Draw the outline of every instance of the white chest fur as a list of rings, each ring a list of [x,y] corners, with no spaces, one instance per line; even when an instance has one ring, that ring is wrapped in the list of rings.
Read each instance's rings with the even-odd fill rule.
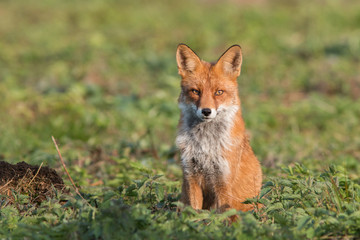
[[[195,113],[195,106],[180,104],[183,116],[183,123],[180,128],[176,139],[176,143],[181,152],[181,156],[184,174],[191,175],[201,174],[204,176],[226,176],[230,171],[228,161],[223,156],[223,150],[229,148],[233,143],[230,134],[236,112],[240,109],[238,106],[219,107],[217,116],[212,120],[208,122],[204,122],[197,117]]]

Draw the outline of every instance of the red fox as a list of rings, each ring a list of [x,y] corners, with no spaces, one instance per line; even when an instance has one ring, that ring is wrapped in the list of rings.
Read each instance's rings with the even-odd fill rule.
[[[180,44],[177,49],[176,57],[178,68],[178,72],[181,77],[181,92],[178,100],[181,113],[176,144],[180,151],[183,171],[183,181],[181,197],[181,202],[195,209],[216,209],[221,212],[230,209],[245,211],[252,210],[254,205],[242,203],[248,198],[254,197],[259,194],[262,182],[262,173],[260,165],[250,146],[248,138],[245,132],[245,127],[241,111],[240,99],[238,93],[237,78],[240,74],[242,61],[242,54],[240,45],[231,46],[214,64],[203,61],[186,44]]]

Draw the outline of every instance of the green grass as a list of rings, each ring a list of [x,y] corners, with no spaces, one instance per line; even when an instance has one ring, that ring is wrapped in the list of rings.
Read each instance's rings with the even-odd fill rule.
[[[329,0],[311,2],[297,1],[261,1],[253,5],[248,1],[115,1],[60,1],[50,0],[30,2],[20,1],[0,1],[0,158],[12,163],[23,161],[33,164],[45,164],[58,170],[66,180],[50,136],[55,137],[71,174],[91,206],[76,196],[62,196],[46,201],[39,207],[28,204],[26,196],[19,194],[16,205],[9,205],[3,197],[0,203],[0,238],[77,239],[190,239],[252,239],[356,238],[360,236],[360,130],[360,2],[353,0],[344,2]],[[241,44],[244,56],[242,74],[239,79],[239,90],[242,101],[243,112],[252,146],[263,167],[265,179],[260,201],[266,205],[259,213],[240,213],[240,222],[224,228],[224,220],[229,213],[219,214],[208,212],[195,213],[190,208],[178,215],[175,210],[180,191],[181,170],[174,142],[179,114],[177,103],[180,85],[175,59],[176,45],[181,42],[188,44],[205,60],[214,61],[232,44]],[[65,198],[68,202],[63,206],[59,203]],[[101,186],[92,186],[101,179]]]

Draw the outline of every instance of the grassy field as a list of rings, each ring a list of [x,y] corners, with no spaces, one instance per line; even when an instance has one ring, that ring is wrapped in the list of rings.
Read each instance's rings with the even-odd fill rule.
[[[58,1],[54,0],[32,1],[0,1],[0,159],[12,163],[23,161],[38,165],[42,163],[57,170],[70,187],[69,182],[60,162],[51,135],[56,138],[70,174],[81,189],[84,201],[72,191],[71,195],[59,194],[39,205],[33,204],[26,193],[13,192],[16,201],[11,205],[6,196],[0,196],[0,239],[308,239],[360,238],[360,2],[355,0],[287,1],[195,1],[136,1],[124,0]],[[226,228],[224,221],[233,211],[222,214],[205,211],[198,213],[187,207],[180,215],[175,211],[180,192],[181,172],[179,155],[174,144],[179,113],[176,100],[180,90],[180,78],[177,74],[175,51],[179,42],[189,44],[204,60],[215,61],[231,44],[241,44],[243,52],[242,74],[238,81],[244,117],[253,148],[263,167],[264,185],[259,199],[250,199],[249,202],[259,201],[266,206],[256,212],[239,213],[240,221]]]

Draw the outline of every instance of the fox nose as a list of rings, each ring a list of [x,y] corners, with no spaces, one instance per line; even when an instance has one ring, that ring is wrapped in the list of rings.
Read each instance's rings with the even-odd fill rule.
[[[202,114],[205,116],[209,116],[211,113],[211,109],[207,108],[203,108],[205,109],[202,109]]]

